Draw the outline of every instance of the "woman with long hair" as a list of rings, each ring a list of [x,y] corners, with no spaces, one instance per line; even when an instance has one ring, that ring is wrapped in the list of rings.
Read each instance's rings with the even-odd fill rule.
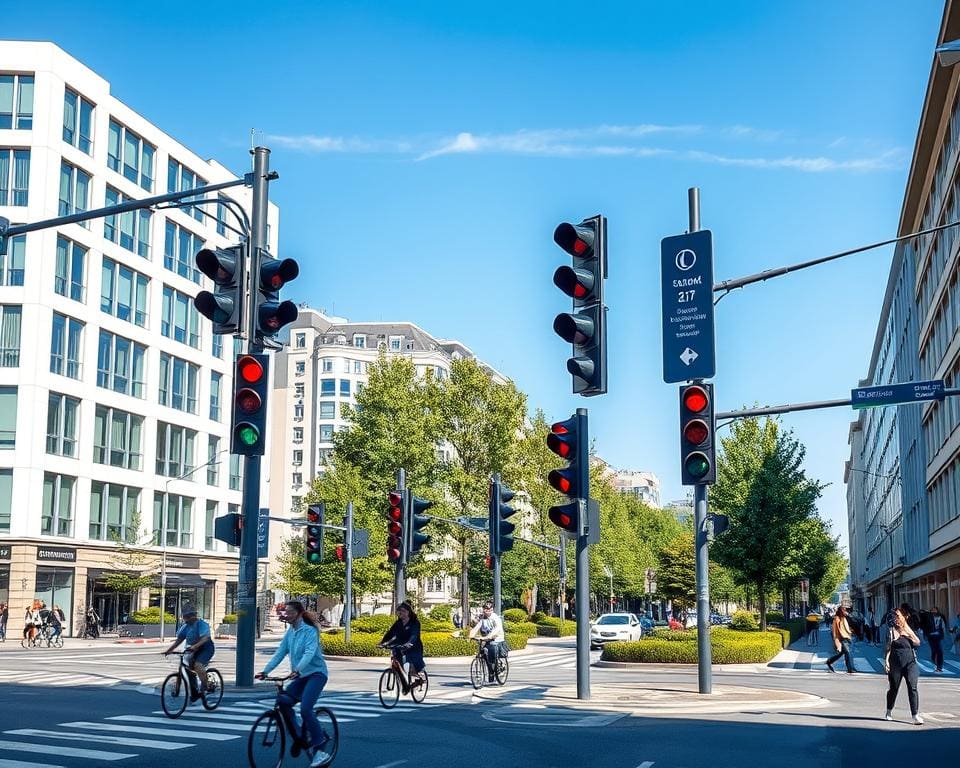
[[[889,686],[886,696],[886,720],[893,720],[892,713],[902,679],[906,681],[910,709],[914,724],[920,725],[924,722],[919,713],[919,703],[918,688],[919,666],[917,661],[916,650],[922,643],[909,624],[906,616],[899,609],[893,612],[893,625],[889,628],[884,659],[884,667],[888,677]]]
[[[381,645],[389,644],[393,645],[391,655],[402,663],[409,663],[411,672],[410,683],[411,688],[422,684],[422,678],[420,674],[425,666],[423,655],[424,650],[420,634],[420,623],[410,602],[404,601],[397,608],[397,619],[381,639]]]
[[[855,672],[851,656],[851,647],[852,633],[847,618],[848,610],[844,607],[839,605],[832,621],[832,636],[836,653],[825,662],[830,672],[836,672],[833,665],[842,655],[844,659],[847,673],[851,674]]]

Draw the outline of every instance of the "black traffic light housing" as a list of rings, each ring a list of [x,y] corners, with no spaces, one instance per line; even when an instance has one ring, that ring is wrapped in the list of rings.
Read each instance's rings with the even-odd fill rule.
[[[405,503],[403,490],[395,490],[388,493],[388,507],[386,513],[387,521],[387,543],[386,552],[389,562],[405,562],[406,549],[404,539],[404,527],[405,518],[404,509]]]
[[[716,483],[716,462],[714,392],[713,383],[697,383],[679,386],[680,408],[680,432],[681,480],[683,485],[704,485]]]
[[[490,551],[491,556],[499,556],[513,549],[515,524],[509,521],[509,518],[516,514],[516,509],[508,504],[515,496],[515,492],[498,480],[493,480],[490,485],[489,492],[489,529]]]
[[[242,519],[240,513],[229,513],[214,519],[214,538],[224,542],[230,546],[239,547],[241,543],[241,523]]]
[[[551,507],[548,513],[549,518],[567,537],[576,538],[587,521],[583,519],[589,498],[589,458],[586,409],[578,409],[576,414],[564,421],[553,424],[546,440],[548,449],[569,463],[565,468],[551,470],[548,476],[548,483],[557,491],[570,499],[569,503]]]
[[[280,290],[299,275],[299,264],[293,259],[277,259],[261,248],[259,255],[257,268],[258,272],[255,288],[255,325],[257,335],[262,338],[274,338],[282,328],[298,318],[297,306],[290,300],[280,301]]]
[[[195,306],[199,312],[213,323],[213,334],[229,335],[243,332],[244,300],[244,279],[246,256],[244,245],[237,245],[226,248],[204,248],[198,252],[195,259],[197,268],[214,282],[214,292],[200,291],[194,299]]]
[[[304,544],[305,558],[308,564],[315,565],[323,562],[325,511],[325,502],[309,505],[307,511],[307,524],[304,531]]]
[[[607,393],[606,346],[606,308],[604,304],[604,281],[607,276],[607,251],[606,218],[600,214],[583,220],[580,224],[562,223],[555,229],[554,241],[573,258],[573,266],[560,266],[555,273],[552,282],[573,300],[573,312],[558,314],[553,323],[555,332],[573,346],[573,355],[567,362],[567,367],[573,378],[572,385],[573,393],[589,397]]]
[[[405,562],[409,561],[424,545],[430,541],[431,536],[419,532],[430,522],[430,518],[422,514],[435,504],[430,501],[414,496],[410,490],[406,489],[404,493],[407,515],[405,524],[407,529],[407,542]]]
[[[269,356],[265,354],[244,354],[237,357],[234,372],[234,393],[231,450],[233,454],[248,456],[264,456],[266,443],[269,385]]]

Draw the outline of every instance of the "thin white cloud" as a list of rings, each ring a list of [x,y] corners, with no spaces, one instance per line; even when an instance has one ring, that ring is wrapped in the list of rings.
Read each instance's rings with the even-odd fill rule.
[[[792,169],[812,173],[836,171],[853,171],[864,172],[902,169],[906,155],[900,150],[889,150],[876,156],[841,160],[821,156],[811,157],[800,157],[792,156],[776,158],[742,157],[733,157],[695,150],[690,150],[685,153],[685,157],[690,160],[715,164],[763,169]]]
[[[288,149],[310,153],[334,153],[357,154],[380,153],[399,153],[408,154],[415,151],[409,142],[398,140],[371,140],[355,137],[343,137],[308,135],[267,135],[266,140],[274,144]]]

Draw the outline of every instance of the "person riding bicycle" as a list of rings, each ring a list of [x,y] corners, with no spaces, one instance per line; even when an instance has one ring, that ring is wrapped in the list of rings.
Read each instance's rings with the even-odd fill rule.
[[[61,612],[56,608],[49,611],[46,620],[46,626],[50,628],[49,641],[53,641],[62,634],[62,627]]]
[[[411,671],[409,686],[411,688],[421,685],[423,681],[421,674],[425,667],[423,655],[424,650],[420,635],[421,631],[421,625],[410,603],[404,600],[397,608],[397,619],[380,640],[380,645],[390,644],[394,646],[391,650],[391,656],[402,664],[409,663]]]
[[[493,604],[488,601],[483,604],[482,617],[470,631],[469,638],[473,639],[479,634],[482,639],[487,641],[484,651],[487,663],[490,682],[494,682],[498,657],[504,648],[504,642],[505,638],[503,624],[500,618],[493,610]]]
[[[184,622],[178,631],[174,642],[164,651],[164,655],[169,655],[182,642],[186,642],[185,652],[189,655],[183,661],[196,673],[197,679],[206,685],[206,667],[214,655],[215,649],[209,624],[205,621],[199,618],[196,609],[186,606],[181,613]],[[191,701],[195,701],[201,696],[195,680],[190,679]]]
[[[277,704],[290,732],[295,734],[293,707],[299,700],[305,740],[309,735],[309,748],[312,754],[311,766],[324,766],[331,756],[323,750],[329,737],[322,729],[314,711],[314,706],[328,680],[328,672],[319,635],[319,622],[313,614],[306,612],[302,603],[298,601],[288,601],[285,605],[285,615],[288,627],[276,652],[256,678],[263,679],[289,654],[292,680],[277,697]]]

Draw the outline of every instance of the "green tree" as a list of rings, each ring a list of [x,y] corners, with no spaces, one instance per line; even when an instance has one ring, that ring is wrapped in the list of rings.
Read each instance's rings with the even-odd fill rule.
[[[806,449],[790,433],[782,431],[775,420],[746,419],[735,424],[730,435],[721,441],[722,451],[718,461],[718,479],[710,495],[714,509],[730,516],[730,528],[714,542],[715,560],[738,574],[740,582],[754,586],[758,596],[762,628],[766,629],[766,601],[768,592],[782,583],[795,539],[796,527],[813,515],[822,488],[821,484],[807,477],[802,467]]]
[[[160,565],[155,556],[141,548],[151,542],[152,537],[139,539],[141,527],[141,514],[134,511],[123,536],[111,532],[110,537],[116,547],[109,557],[109,569],[101,579],[109,589],[118,593],[132,596],[141,589],[152,585]]]
[[[673,538],[658,554],[657,585],[658,593],[665,599],[671,600],[675,608],[683,610],[696,605],[695,558],[693,535],[691,531],[684,531]]]

